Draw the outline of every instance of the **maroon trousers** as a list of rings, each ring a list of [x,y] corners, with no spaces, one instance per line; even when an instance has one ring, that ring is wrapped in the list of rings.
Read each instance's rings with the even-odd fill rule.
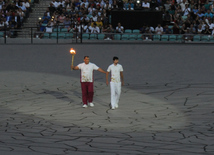
[[[93,86],[93,82],[81,82],[82,96],[82,100],[84,105],[85,103],[87,105],[89,101],[90,104],[93,100],[93,93],[94,95]]]

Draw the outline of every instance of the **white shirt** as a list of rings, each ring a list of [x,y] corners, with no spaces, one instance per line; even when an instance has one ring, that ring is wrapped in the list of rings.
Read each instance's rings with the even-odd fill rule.
[[[83,6],[81,5],[85,4],[85,8],[88,8],[89,3],[87,2],[83,2],[79,5]]]
[[[27,8],[31,7],[30,6],[29,2],[22,2],[23,5]]]
[[[207,24],[209,25],[209,29],[211,29],[211,31],[214,27],[214,23],[210,23],[212,24]]]
[[[161,27],[157,27],[156,26],[155,31],[157,34],[162,34],[163,30],[163,28]]]
[[[116,30],[121,33],[122,33],[124,29],[124,27],[122,26],[119,28],[117,25]]]
[[[91,27],[90,31],[91,29],[91,33],[100,33],[100,31],[99,27],[95,26],[97,27]]]
[[[189,9],[191,8],[185,8],[184,10],[184,14],[182,15],[187,16],[191,10]]]
[[[148,3],[143,2],[142,5],[143,8],[150,8],[150,3],[146,2]]]
[[[121,82],[120,73],[121,72],[123,72],[123,68],[122,65],[119,64],[115,65],[113,64],[109,66],[107,70],[107,72],[111,72],[111,82],[113,82],[117,83]]]
[[[81,71],[81,77],[80,81],[83,82],[93,82],[93,72],[94,70],[98,70],[99,68],[98,66],[93,63],[91,63],[89,62],[88,64],[82,63],[78,65],[78,67]]]

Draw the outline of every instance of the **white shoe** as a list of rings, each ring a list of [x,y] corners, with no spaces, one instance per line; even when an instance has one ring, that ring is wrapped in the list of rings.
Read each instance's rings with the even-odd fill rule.
[[[113,107],[110,109],[114,110],[116,108]]]
[[[92,107],[94,107],[94,104],[92,103],[90,103],[88,104]]]
[[[85,104],[81,107],[85,108],[89,107]]]
[[[115,106],[115,108],[118,108],[119,107],[117,103]]]

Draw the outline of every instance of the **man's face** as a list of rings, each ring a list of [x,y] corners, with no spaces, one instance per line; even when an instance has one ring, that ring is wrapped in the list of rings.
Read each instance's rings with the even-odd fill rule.
[[[117,59],[115,59],[114,62],[114,64],[118,64],[119,60]]]
[[[85,57],[84,61],[86,65],[87,64],[89,63],[89,57]]]

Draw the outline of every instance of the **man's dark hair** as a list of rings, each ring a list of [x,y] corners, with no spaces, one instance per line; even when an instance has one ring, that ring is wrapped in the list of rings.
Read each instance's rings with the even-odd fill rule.
[[[89,56],[84,56],[84,60],[86,57],[89,58]]]
[[[113,58],[113,62],[115,60],[119,60],[119,58],[115,56]]]

